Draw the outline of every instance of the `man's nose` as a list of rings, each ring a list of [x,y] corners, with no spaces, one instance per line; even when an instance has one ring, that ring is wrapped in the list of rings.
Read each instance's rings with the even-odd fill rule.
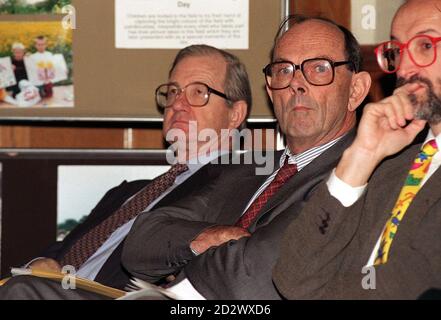
[[[184,91],[183,91],[176,95],[176,97],[175,100],[171,106],[172,109],[176,111],[188,111],[191,107],[187,100],[186,95]]]
[[[290,87],[292,91],[294,91],[295,94],[299,94],[302,95],[307,93],[306,79],[305,78],[301,70],[296,70],[292,79],[290,83]]]

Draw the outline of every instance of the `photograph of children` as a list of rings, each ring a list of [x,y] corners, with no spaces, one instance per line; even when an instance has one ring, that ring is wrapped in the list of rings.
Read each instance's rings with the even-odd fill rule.
[[[63,7],[71,4],[71,0],[0,0],[0,14],[60,14]]]
[[[74,107],[72,33],[72,29],[64,29],[59,21],[29,22],[14,22],[0,22],[0,64],[3,60],[4,76],[4,81],[0,81],[0,108],[33,107],[37,108],[48,107]],[[11,71],[14,73],[13,82],[11,82]],[[8,73],[10,83],[6,81]]]

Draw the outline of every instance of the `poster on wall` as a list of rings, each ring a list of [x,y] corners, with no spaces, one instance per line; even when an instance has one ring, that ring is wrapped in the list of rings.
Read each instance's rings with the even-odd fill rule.
[[[11,61],[16,83],[3,89],[2,99],[0,99],[0,108],[21,108],[74,107],[73,59],[72,46],[72,30],[63,28],[62,24],[58,21],[1,21],[0,26],[0,58],[7,58]]]
[[[115,20],[116,48],[145,49],[179,49],[189,45],[202,43],[225,49],[249,49],[249,0],[187,0],[183,1],[173,0],[115,0]]]
[[[62,54],[55,54],[43,55],[35,53],[27,57],[25,57],[24,61],[26,68],[28,76],[29,81],[33,84],[37,86],[41,86],[48,82],[57,83],[68,79],[68,71],[67,67],[66,62]]]

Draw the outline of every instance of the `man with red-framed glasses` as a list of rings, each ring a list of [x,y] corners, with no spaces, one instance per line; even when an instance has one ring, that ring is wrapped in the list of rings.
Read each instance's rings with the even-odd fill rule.
[[[384,72],[397,74],[397,88],[391,96],[366,106],[353,144],[345,151],[341,160],[327,181],[318,186],[318,190],[309,200],[298,220],[287,228],[281,249],[281,255],[272,275],[277,287],[286,298],[345,298],[412,299],[428,297],[427,293],[436,293],[439,298],[441,283],[441,182],[441,152],[437,152],[441,146],[441,58],[438,54],[441,46],[441,0],[409,0],[400,7],[393,20],[391,31],[391,40],[380,45],[375,51],[379,65]],[[417,135],[425,128],[429,124],[429,131],[423,143],[410,146]]]

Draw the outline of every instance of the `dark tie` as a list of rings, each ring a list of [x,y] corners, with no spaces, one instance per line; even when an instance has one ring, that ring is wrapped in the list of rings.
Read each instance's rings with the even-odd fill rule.
[[[134,218],[143,211],[157,198],[170,187],[172,186],[177,176],[188,169],[187,164],[176,164],[171,167],[170,170],[155,179],[140,191],[136,195],[117,210],[105,220],[90,230],[80,238],[77,241],[64,256],[60,262],[61,266],[68,265],[72,265],[78,270],[87,259],[96,252],[115,230],[130,220]]]
[[[280,169],[271,183],[267,187],[254,201],[247,210],[236,223],[235,225],[247,229],[251,225],[262,208],[273,195],[279,190],[281,186],[297,172],[297,164],[288,164],[288,157],[287,155],[284,165]]]

